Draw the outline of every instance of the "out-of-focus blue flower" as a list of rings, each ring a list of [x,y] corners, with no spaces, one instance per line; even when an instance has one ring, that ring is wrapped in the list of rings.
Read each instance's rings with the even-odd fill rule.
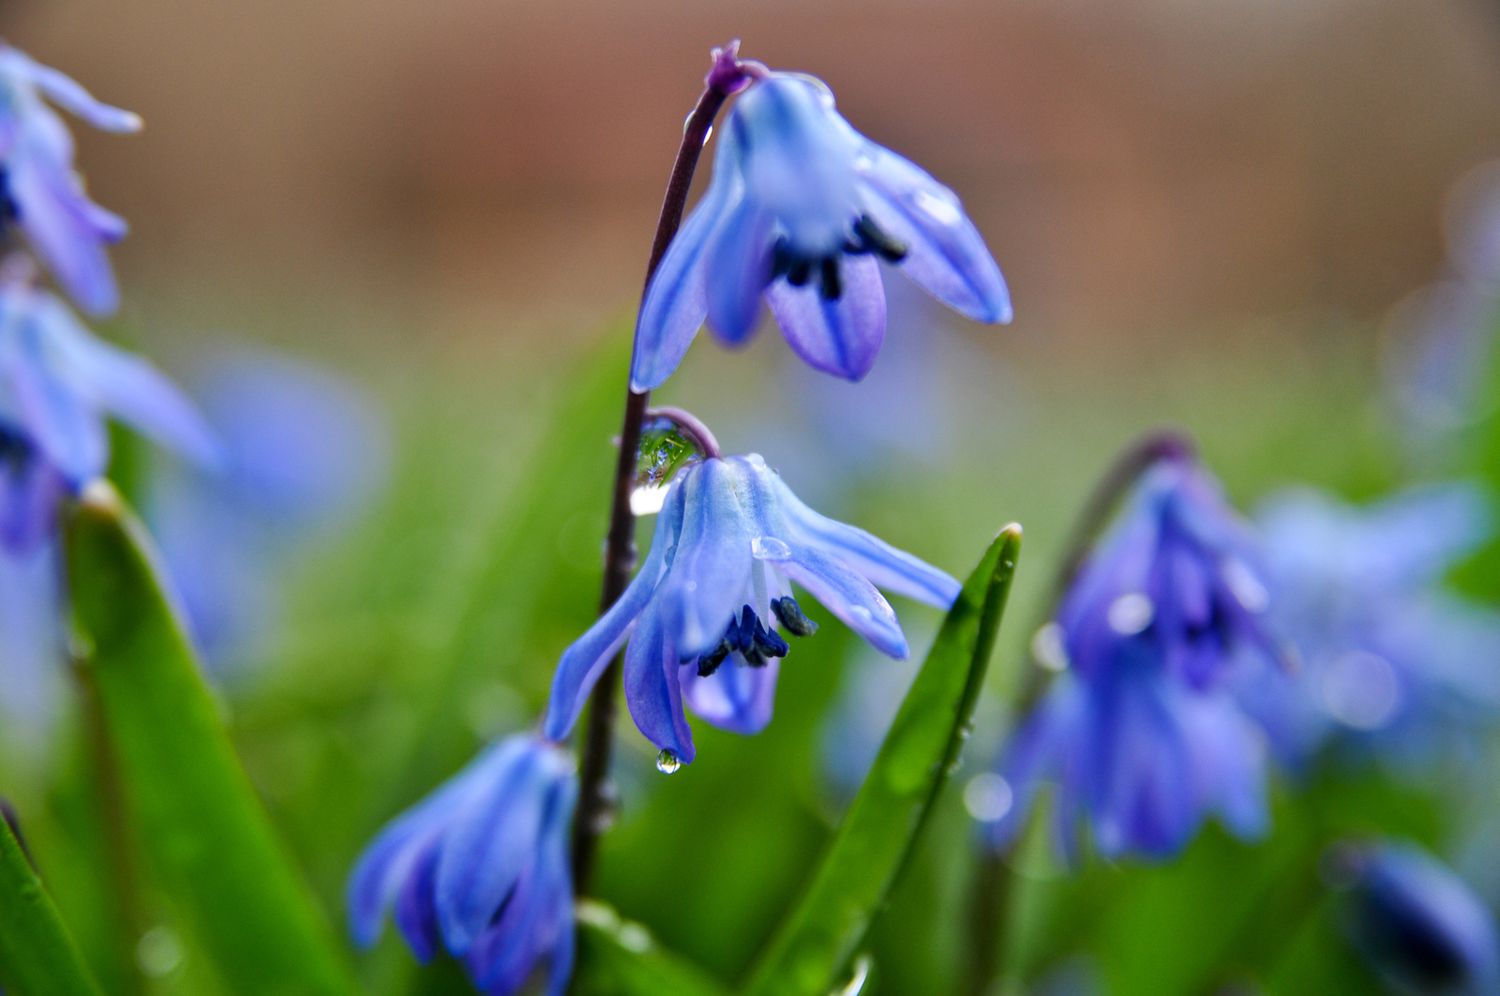
[[[1279,646],[1266,627],[1267,594],[1251,534],[1223,499],[1216,484],[1186,456],[1160,460],[1142,476],[1119,521],[1077,571],[1052,624],[1037,638],[1060,672],[1003,751],[999,771],[1013,790],[1014,805],[986,828],[993,847],[1006,847],[1020,830],[1041,782],[1056,781],[1055,832],[1066,851],[1073,851],[1080,822],[1088,824],[1099,852],[1165,857],[1185,846],[1211,811],[1242,837],[1259,834],[1265,826],[1265,737],[1232,696],[1228,678],[1238,670],[1275,671]]]
[[[545,959],[548,963],[548,993],[561,994],[566,989],[573,962],[572,882],[567,840],[578,791],[574,760],[562,747],[532,735],[516,735],[496,742],[432,795],[391,822],[363,853],[351,876],[348,889],[350,928],[357,943],[367,947],[377,940],[388,912],[417,958],[426,963],[441,949],[462,960],[477,988],[495,996],[518,992]]]
[[[1480,490],[1461,484],[1417,487],[1366,507],[1354,507],[1312,490],[1292,490],[1272,498],[1258,514],[1273,591],[1273,612],[1281,629],[1297,647],[1304,666],[1295,679],[1281,674],[1244,682],[1239,695],[1271,730],[1276,749],[1289,763],[1303,764],[1333,737],[1379,733],[1360,742],[1396,751],[1433,747],[1500,713],[1500,675],[1492,664],[1500,658],[1500,614],[1441,591],[1442,577],[1457,561],[1477,549],[1491,531],[1491,515]]]
[[[1355,945],[1388,983],[1404,992],[1427,994],[1492,994],[1500,991],[1500,940],[1493,915],[1456,874],[1421,848],[1408,843],[1388,842],[1375,845],[1345,845],[1334,861],[1353,877],[1346,926]]]
[[[314,549],[316,541],[353,522],[363,502],[381,487],[387,467],[386,428],[373,403],[345,379],[311,364],[267,351],[239,348],[217,355],[189,380],[222,447],[219,471],[210,475],[177,466],[164,467],[153,479],[145,511],[182,598],[197,642],[215,668],[231,666],[256,655],[265,636],[275,631],[285,570]]]
[[[961,587],[954,578],[858,529],[821,516],[802,503],[758,455],[709,459],[680,471],[666,496],[648,558],[621,598],[563,655],[556,675],[544,731],[557,740],[567,735],[596,679],[627,639],[624,679],[631,713],[644,736],[685,763],[694,758],[694,747],[683,709],[684,700],[706,721],[737,732],[758,733],[770,720],[779,659],[790,650],[779,629],[801,637],[816,629],[790,594],[793,580],[847,625],[888,656],[905,657],[908,646],[894,611],[876,586],[945,608],[953,602]]]
[[[998,267],[954,194],[912,163],[863,137],[836,111],[831,91],[819,80],[798,74],[772,73],[751,84],[731,110],[721,130],[711,185],[667,251],[646,292],[637,329],[632,381],[636,391],[656,388],[673,373],[704,320],[729,345],[744,343],[754,330],[763,294],[792,348],[813,367],[856,381],[872,368],[885,332],[886,307],[879,262],[893,263],[935,297],[967,316],[985,322],[1007,322],[1012,314],[1008,292]]]
[[[6,220],[14,220],[66,290],[85,311],[97,315],[111,313],[118,305],[118,293],[105,246],[121,240],[128,230],[124,220],[91,201],[74,169],[74,145],[65,123],[46,103],[44,96],[100,130],[121,133],[139,131],[142,122],[135,114],[101,103],[68,76],[40,64],[14,48],[0,45],[0,196]]]

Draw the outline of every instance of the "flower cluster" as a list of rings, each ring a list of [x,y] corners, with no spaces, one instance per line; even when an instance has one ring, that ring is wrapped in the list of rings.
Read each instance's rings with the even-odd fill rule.
[[[1077,571],[1051,623],[1038,636],[1045,664],[1061,671],[1003,751],[1000,772],[1014,792],[1014,806],[986,828],[992,846],[1007,847],[1019,831],[1041,782],[1056,779],[1055,826],[1060,843],[1071,853],[1080,821],[1087,821],[1097,850],[1106,855],[1168,856],[1182,848],[1210,812],[1217,812],[1237,834],[1257,835],[1265,825],[1265,745],[1263,732],[1235,698],[1229,679],[1240,669],[1262,674],[1276,669],[1280,648],[1267,623],[1268,594],[1253,537],[1223,499],[1215,482],[1186,454],[1161,458],[1141,476],[1119,521]]]
[[[622,648],[627,705],[640,731],[659,748],[661,770],[673,771],[696,756],[686,710],[730,731],[754,734],[769,724],[780,662],[817,628],[794,593],[794,583],[883,654],[904,658],[908,642],[881,589],[947,608],[960,592],[954,578],[852,526],[827,519],[802,503],[758,454],[724,457],[711,445],[668,483],[649,554],[621,596],[560,658],[540,739],[511,740],[485,754],[455,781],[391,825],[365,853],[350,886],[354,934],[371,941],[384,910],[393,906],[398,925],[418,956],[429,957],[440,944],[462,960],[485,992],[512,993],[550,952],[552,989],[565,985],[570,957],[569,871],[559,838],[571,815],[575,789],[558,744],[568,737],[590,693]],[[886,329],[880,262],[897,266],[933,295],[966,315],[988,322],[1008,321],[1011,307],[1001,273],[953,194],[917,167],[859,135],[835,110],[828,89],[817,80],[739,62],[734,44],[716,52],[705,98],[715,111],[724,98],[739,94],[720,130],[713,182],[654,270],[638,320],[631,383],[635,399],[669,379],[704,320],[730,344],[749,338],[764,296],[795,351],[814,368],[857,381],[871,369]],[[689,121],[706,136],[710,120]]]

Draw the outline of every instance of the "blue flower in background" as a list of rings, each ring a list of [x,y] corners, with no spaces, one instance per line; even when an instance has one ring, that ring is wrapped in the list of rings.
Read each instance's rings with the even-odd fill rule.
[[[637,328],[632,383],[636,391],[656,388],[669,378],[705,320],[726,344],[743,344],[754,330],[764,296],[792,348],[813,367],[854,381],[862,378],[873,365],[885,333],[886,305],[879,262],[893,263],[935,297],[969,317],[986,322],[1009,322],[1012,308],[1001,272],[955,195],[914,164],[858,134],[836,110],[831,92],[821,81],[802,75],[773,73],[753,83],[737,101],[721,128],[712,182],[668,250],[648,287]]]
[[[358,945],[371,946],[378,938],[388,912],[417,958],[426,963],[442,948],[461,960],[481,991],[498,996],[518,992],[545,959],[548,963],[548,993],[561,994],[567,987],[573,960],[573,898],[568,848],[570,827],[578,790],[574,760],[563,748],[532,735],[516,735],[496,742],[429,797],[391,822],[363,853],[348,883],[350,929]]]
[[[73,139],[62,119],[44,102],[44,96],[100,130],[123,133],[140,130],[141,122],[137,115],[99,102],[68,76],[40,64],[14,48],[0,45],[0,196],[6,220],[14,220],[64,288],[85,311],[100,316],[116,309],[119,295],[105,247],[123,238],[128,228],[122,219],[91,201],[75,171]]]
[[[907,654],[907,643],[893,610],[876,586],[945,608],[958,596],[957,580],[857,528],[821,516],[802,503],[758,455],[706,459],[678,473],[665,499],[648,557],[624,595],[561,657],[544,729],[554,740],[566,736],[596,680],[626,640],[625,686],[631,714],[646,738],[684,763],[694,759],[694,747],[683,709],[684,700],[709,723],[742,733],[759,732],[770,720],[778,662],[790,649],[779,629],[799,637],[815,630],[790,592],[794,581],[879,650],[897,659]]]
[[[1289,763],[1304,764],[1334,737],[1378,748],[1392,756],[1414,752],[1423,756],[1435,746],[1468,747],[1477,726],[1500,715],[1500,613],[1442,591],[1442,577],[1462,558],[1476,551],[1490,534],[1493,520],[1482,492],[1465,484],[1420,486],[1365,507],[1347,505],[1330,496],[1306,489],[1287,491],[1268,501],[1258,516],[1274,591],[1273,615],[1298,649],[1303,666],[1296,680],[1279,674],[1244,682],[1239,695],[1273,731],[1275,748]]]
[[[1454,872],[1414,844],[1391,842],[1374,845],[1344,845],[1334,859],[1353,880],[1346,913],[1346,927],[1354,944],[1387,982],[1404,992],[1430,994],[1490,994],[1500,991],[1500,940],[1493,915]]]
[[[1186,456],[1161,459],[1143,474],[1119,520],[1077,571],[1052,623],[1038,637],[1060,672],[1003,750],[999,770],[1013,791],[1013,806],[985,828],[992,846],[1003,849],[1016,839],[1042,781],[1056,781],[1055,832],[1066,852],[1074,851],[1079,824],[1086,822],[1101,854],[1163,857],[1176,853],[1191,839],[1209,813],[1217,813],[1236,834],[1253,837],[1265,828],[1266,735],[1233,696],[1230,678],[1238,672],[1275,672],[1280,648],[1265,622],[1268,595],[1251,533],[1224,500],[1215,482]]]
[[[288,569],[316,554],[316,543],[349,526],[386,479],[388,459],[387,430],[378,408],[348,380],[312,364],[262,349],[238,348],[224,351],[200,367],[189,381],[221,443],[221,465],[213,475],[168,465],[152,478],[145,511],[185,606],[192,631],[210,663],[220,672],[254,658],[276,631]]]

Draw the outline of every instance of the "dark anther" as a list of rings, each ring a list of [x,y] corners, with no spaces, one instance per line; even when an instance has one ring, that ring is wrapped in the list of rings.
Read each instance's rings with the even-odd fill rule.
[[[821,295],[825,301],[836,301],[842,296],[842,285],[839,267],[839,259],[836,255],[823,258],[820,263]]]
[[[899,262],[907,256],[909,251],[908,247],[885,231],[868,215],[863,215],[854,224],[855,240],[862,251],[875,253],[885,260],[894,263]]]
[[[799,258],[792,263],[787,272],[787,282],[794,287],[802,287],[808,284],[812,276],[812,262],[804,258]]]
[[[797,263],[799,257],[791,248],[785,237],[779,237],[774,244],[772,251],[772,265],[771,276],[772,280],[788,275],[793,266]]]
[[[793,597],[785,597],[773,599],[770,605],[780,625],[794,636],[803,637],[814,635],[819,626],[805,615]]]
[[[712,675],[720,666],[733,650],[728,640],[722,640],[718,647],[710,653],[699,657],[697,663],[697,672],[700,677],[707,677]]]

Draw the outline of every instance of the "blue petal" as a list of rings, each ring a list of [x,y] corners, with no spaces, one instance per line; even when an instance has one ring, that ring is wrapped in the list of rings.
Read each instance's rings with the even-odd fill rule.
[[[105,472],[109,446],[102,417],[54,365],[48,342],[52,330],[42,327],[33,314],[19,319],[19,327],[8,330],[8,340],[3,347],[3,368],[0,373],[7,383],[25,430],[38,449],[71,485],[78,488]]]
[[[695,757],[693,738],[683,710],[683,699],[680,681],[681,663],[661,612],[649,610],[642,616],[626,654],[624,670],[624,687],[629,711],[640,732],[658,748],[672,751],[684,763],[690,763]]]
[[[105,247],[106,240],[118,240],[120,221],[91,203],[66,165],[54,160],[52,156],[24,146],[9,158],[7,179],[10,195],[19,208],[19,225],[61,283],[82,309],[97,316],[111,313],[118,307],[118,291]]]
[[[731,618],[749,598],[754,520],[740,500],[741,468],[724,459],[710,459],[688,471],[683,486],[685,493],[682,531],[678,550],[661,594],[666,624],[678,654],[685,659],[700,656],[717,646]]]
[[[454,815],[439,848],[434,884],[435,906],[441,933],[449,951],[461,956],[495,917],[531,859],[541,824],[548,779],[544,755],[524,737],[506,741],[503,749],[486,763],[486,775]]]
[[[1269,822],[1266,799],[1266,745],[1264,736],[1225,693],[1182,692],[1179,714],[1191,746],[1195,782],[1202,804],[1217,811],[1228,828],[1239,837],[1249,839],[1260,837],[1266,832]]]
[[[1009,849],[1024,828],[1042,781],[1059,776],[1058,765],[1069,742],[1075,738],[1079,714],[1080,692],[1071,674],[1059,677],[1030,715],[1025,717],[1005,748],[999,768],[1012,793],[1011,806],[1000,818],[985,828],[986,839],[993,849]]]
[[[33,455],[0,462],[0,548],[9,555],[25,555],[37,550],[54,532],[57,510],[66,493],[66,484],[51,466]]]
[[[717,150],[714,173],[709,189],[674,237],[648,285],[642,304],[635,334],[631,378],[632,390],[639,392],[655,389],[665,382],[677,368],[707,315],[707,249],[712,236],[743,199],[743,186],[737,174],[737,151],[727,129]]]
[[[39,63],[12,48],[7,57],[39,89],[55,103],[100,130],[118,133],[138,132],[142,125],[139,115],[101,102],[70,77],[57,70]]]
[[[195,406],[168,378],[147,361],[93,336],[59,300],[49,297],[37,304],[38,319],[48,324],[60,362],[95,403],[159,443],[210,467],[220,461],[219,442]]]
[[[859,574],[811,546],[799,545],[791,547],[791,559],[775,563],[776,567],[808,591],[826,608],[880,651],[894,658],[904,658],[908,652],[908,646],[893,609],[876,588]]]
[[[776,473],[767,470],[758,476],[803,543],[821,547],[832,556],[857,570],[878,587],[942,608],[949,608],[958,595],[962,586],[955,578],[909,554],[895,548],[862,529],[833,520],[814,511],[797,497]]]
[[[726,344],[737,345],[746,341],[755,328],[759,316],[761,295],[771,279],[772,241],[772,218],[747,198],[741,200],[728,214],[707,251],[709,272],[714,276],[708,284],[707,301],[709,326]]]
[[[699,676],[694,665],[688,664],[682,670],[682,696],[696,715],[717,727],[746,735],[753,735],[763,731],[772,719],[775,693],[780,664],[774,658],[761,666],[749,666],[738,653],[728,658],[710,677]]]
[[[659,516],[650,551],[640,570],[620,598],[562,655],[555,675],[543,730],[548,739],[560,741],[568,735],[596,681],[627,638],[638,616],[656,594],[662,572],[675,548],[682,522],[685,478],[680,477],[672,486]]]
[[[868,167],[865,178],[866,209],[880,227],[907,247],[908,253],[900,265],[907,276],[937,298],[963,314],[980,321],[1004,323],[1012,318],[1009,294],[999,268],[955,194],[910,161],[872,143],[867,143]]]
[[[766,292],[766,298],[790,346],[807,363],[817,369],[854,381],[862,379],[874,365],[886,328],[886,302],[878,264],[872,256],[845,256],[841,261],[842,293],[836,301],[827,300],[812,282],[798,289],[782,279],[772,283]]]

